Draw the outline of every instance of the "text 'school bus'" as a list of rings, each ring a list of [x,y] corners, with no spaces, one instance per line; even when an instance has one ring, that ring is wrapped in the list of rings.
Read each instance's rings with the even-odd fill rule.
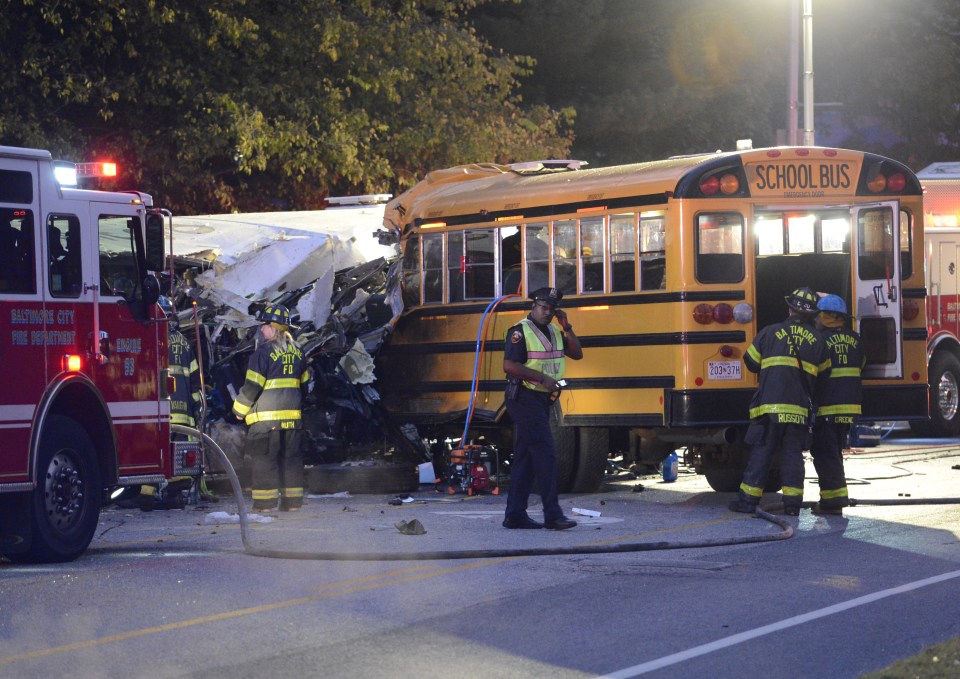
[[[48,151],[0,146],[0,354],[4,367],[0,384],[0,554],[18,561],[67,561],[83,553],[95,533],[102,504],[120,487],[162,482],[175,475],[199,473],[199,452],[171,442],[166,320],[158,306],[159,284],[153,273],[163,268],[163,216],[145,193],[96,191],[75,188],[77,172],[90,175],[93,164],[69,165],[54,161]],[[74,181],[63,181],[61,170],[73,170]]]
[[[922,194],[916,176],[903,164],[880,156],[844,149],[786,147],[694,156],[589,170],[574,162],[463,166],[435,172],[388,204],[384,223],[401,237],[405,311],[380,358],[378,374],[388,410],[433,436],[460,435],[468,408],[472,405],[471,436],[487,427],[509,430],[503,395],[502,351],[505,331],[529,312],[528,292],[543,286],[557,287],[584,349],[584,360],[567,362],[567,387],[558,398],[564,415],[557,431],[561,491],[590,492],[602,481],[608,454],[617,450],[642,463],[655,463],[679,446],[716,491],[737,489],[748,452],[741,442],[757,378],[741,362],[759,328],[786,318],[785,296],[800,285],[843,297],[863,338],[867,356],[863,420],[926,420],[928,397],[925,345]],[[520,297],[505,299],[487,316],[475,394],[471,394],[480,319],[493,299],[519,291]],[[773,475],[767,487],[780,487]]]

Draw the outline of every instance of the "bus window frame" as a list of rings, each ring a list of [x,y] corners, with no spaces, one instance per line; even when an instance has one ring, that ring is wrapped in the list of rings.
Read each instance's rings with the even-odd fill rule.
[[[696,213],[693,218],[694,234],[694,274],[698,283],[706,285],[715,284],[731,284],[742,283],[746,276],[746,219],[743,213],[735,210],[704,210]],[[739,257],[734,253],[702,253],[701,248],[701,218],[707,215],[735,215],[740,221],[740,248]],[[733,261],[738,257],[739,261],[739,278],[717,277],[713,279],[705,279],[706,262],[702,260],[705,257],[715,258],[723,257],[728,261]],[[725,265],[714,265],[710,267],[712,271],[722,271],[729,268]]]

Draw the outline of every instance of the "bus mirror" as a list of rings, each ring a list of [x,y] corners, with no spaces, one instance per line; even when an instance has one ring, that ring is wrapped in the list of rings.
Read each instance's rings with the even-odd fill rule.
[[[145,239],[146,261],[148,270],[153,271],[160,271],[164,270],[165,261],[164,242],[164,224],[163,215],[158,212],[151,212],[147,214],[145,229]]]

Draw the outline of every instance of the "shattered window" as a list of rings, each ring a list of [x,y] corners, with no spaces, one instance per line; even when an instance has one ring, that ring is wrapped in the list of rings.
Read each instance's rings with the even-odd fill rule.
[[[419,305],[421,285],[420,276],[420,239],[416,236],[409,237],[404,246],[402,270],[402,288],[404,303],[410,305]]]
[[[550,256],[550,235],[548,223],[526,224],[525,231],[525,238],[527,282],[526,291],[531,291],[550,286],[549,274]]]
[[[463,242],[464,232],[449,232],[448,237],[448,253],[447,260],[449,303],[464,301],[464,284],[465,264]]]
[[[423,260],[423,303],[443,303],[443,234],[422,234]]]
[[[519,228],[515,226],[500,228],[501,250],[501,294],[516,294],[519,290],[521,279],[521,236]]]
[[[464,299],[490,299],[494,298],[495,265],[494,256],[496,240],[496,231],[491,229],[467,231],[464,234],[464,254],[462,262]]]

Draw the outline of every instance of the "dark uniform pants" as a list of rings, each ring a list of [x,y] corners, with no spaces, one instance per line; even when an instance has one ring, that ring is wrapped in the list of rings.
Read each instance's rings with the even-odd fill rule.
[[[849,430],[849,425],[836,423],[819,417],[815,422],[811,450],[814,465],[818,476],[820,489],[820,505],[825,508],[840,508],[848,506],[849,502],[842,453]]]
[[[252,492],[254,509],[271,509],[276,507],[279,497],[282,509],[301,507],[303,500],[304,463],[301,448],[301,429],[275,429],[265,433],[253,435],[248,434],[247,451],[252,463]]]
[[[514,423],[514,450],[505,518],[521,518],[527,515],[528,501],[534,479],[538,481],[545,522],[562,518],[563,513],[558,501],[555,445],[549,422],[552,405],[549,395],[520,386],[516,399],[506,399],[506,407]]]
[[[766,415],[750,424],[745,441],[751,446],[749,458],[739,492],[740,500],[755,505],[759,503],[773,459],[777,451],[781,452],[780,466],[784,508],[800,508],[802,503],[804,472],[803,450],[808,431],[807,425],[777,423],[775,415]]]

